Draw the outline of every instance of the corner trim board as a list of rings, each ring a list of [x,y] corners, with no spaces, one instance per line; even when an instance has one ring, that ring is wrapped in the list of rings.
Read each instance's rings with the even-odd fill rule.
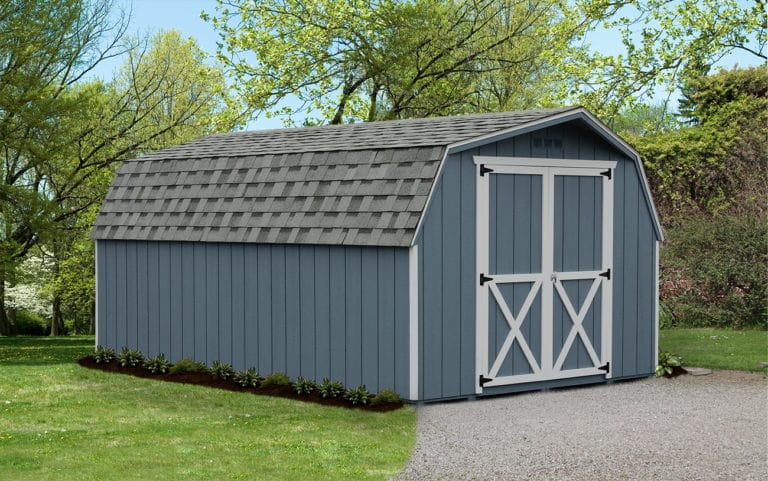
[[[415,401],[419,399],[419,380],[418,376],[419,370],[419,339],[418,334],[419,330],[418,307],[419,278],[418,275],[418,245],[412,245],[409,250],[409,394],[408,396],[410,400]]]
[[[99,340],[99,326],[100,322],[99,315],[99,276],[98,277],[99,269],[99,255],[98,240],[94,240],[94,261],[95,295],[94,306],[95,310],[94,315],[95,319],[94,324],[95,333],[94,346],[94,350],[98,346]]]

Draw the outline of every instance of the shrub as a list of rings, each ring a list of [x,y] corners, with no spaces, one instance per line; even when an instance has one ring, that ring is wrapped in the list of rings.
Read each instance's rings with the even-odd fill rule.
[[[262,387],[281,386],[289,385],[290,381],[288,377],[285,373],[279,371],[275,371],[267,376],[261,383]]]
[[[356,388],[351,388],[347,390],[343,398],[354,405],[364,405],[368,403],[370,396],[370,394],[366,388],[365,384],[362,384]]]
[[[171,366],[169,371],[174,374],[179,373],[185,373],[202,372],[206,370],[206,367],[204,363],[194,360],[190,358],[183,358],[172,366]]]
[[[331,381],[327,378],[324,378],[319,388],[320,393],[322,398],[334,398],[339,396],[345,391],[342,383],[337,381]]]
[[[98,364],[107,364],[114,360],[116,357],[115,351],[111,348],[102,346],[97,346],[93,356],[94,361]]]
[[[375,395],[371,401],[371,405],[377,405],[391,403],[397,403],[401,402],[401,399],[397,393],[390,389],[384,389]]]
[[[209,371],[211,374],[220,379],[225,380],[233,376],[235,372],[231,364],[223,363],[217,360],[213,362]]]
[[[122,349],[120,354],[117,358],[119,363],[121,367],[136,367],[144,360],[144,356],[140,351],[136,350],[132,350],[124,346]]]
[[[755,327],[768,328],[768,305],[765,301],[765,294],[768,284],[767,256],[765,246],[768,228],[764,222],[751,215],[737,216],[727,215],[709,216],[699,215],[682,219],[668,231],[667,247],[662,251],[662,283],[660,297],[672,315],[672,324],[695,327],[731,327],[736,328]]]
[[[15,326],[19,335],[24,335],[43,336],[48,334],[50,330],[50,323],[42,316],[34,312],[22,309],[15,312]]]
[[[244,371],[238,371],[234,376],[234,382],[244,388],[252,387],[256,387],[258,384],[259,376],[254,367],[252,367]]]
[[[143,365],[144,369],[153,374],[164,374],[168,372],[171,365],[162,352],[158,355],[144,360]]]
[[[294,384],[294,390],[297,394],[302,395],[306,395],[310,394],[318,388],[317,383],[311,379],[307,379],[303,377],[299,376]]]
[[[663,375],[670,376],[674,375],[675,373],[679,374],[682,367],[682,357],[680,356],[671,354],[667,352],[660,352],[659,355],[658,364],[655,370],[655,376],[659,377]]]

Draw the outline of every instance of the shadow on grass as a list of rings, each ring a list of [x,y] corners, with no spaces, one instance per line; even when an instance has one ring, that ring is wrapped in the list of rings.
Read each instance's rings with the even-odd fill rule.
[[[0,337],[0,365],[48,365],[68,363],[74,363],[80,358],[94,351],[94,336],[67,336],[57,337],[17,336],[15,337]]]

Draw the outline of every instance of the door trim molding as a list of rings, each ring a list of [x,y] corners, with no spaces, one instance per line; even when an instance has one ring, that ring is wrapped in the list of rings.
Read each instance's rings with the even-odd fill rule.
[[[528,167],[586,168],[603,169],[612,169],[617,165],[617,161],[603,160],[565,159],[537,158],[521,157],[503,157],[475,155],[472,159],[476,165],[484,164],[497,166]]]

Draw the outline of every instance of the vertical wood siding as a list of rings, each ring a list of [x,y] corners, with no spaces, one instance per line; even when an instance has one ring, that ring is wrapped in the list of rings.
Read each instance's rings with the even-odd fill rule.
[[[614,379],[644,376],[653,373],[656,355],[653,351],[654,253],[655,236],[651,214],[643,197],[640,177],[631,160],[593,133],[589,127],[577,120],[449,155],[438,179],[417,239],[420,255],[419,264],[420,372],[420,397],[427,400],[475,395],[475,289],[476,280],[475,233],[476,173],[472,155],[488,155],[618,161],[614,183],[613,350],[612,372]],[[601,377],[583,379],[563,380],[527,387],[536,388],[600,381]],[[485,389],[488,394],[525,390],[525,385]]]
[[[324,376],[354,386],[364,383],[372,393],[389,387],[405,397],[408,392],[408,250],[403,248],[340,247],[118,241],[98,241],[98,344],[120,349],[124,346],[139,349],[149,357],[163,352],[173,362],[187,356],[210,364],[214,360],[231,363],[239,370],[254,366],[263,375],[280,369],[294,379],[299,375],[321,381]]]

